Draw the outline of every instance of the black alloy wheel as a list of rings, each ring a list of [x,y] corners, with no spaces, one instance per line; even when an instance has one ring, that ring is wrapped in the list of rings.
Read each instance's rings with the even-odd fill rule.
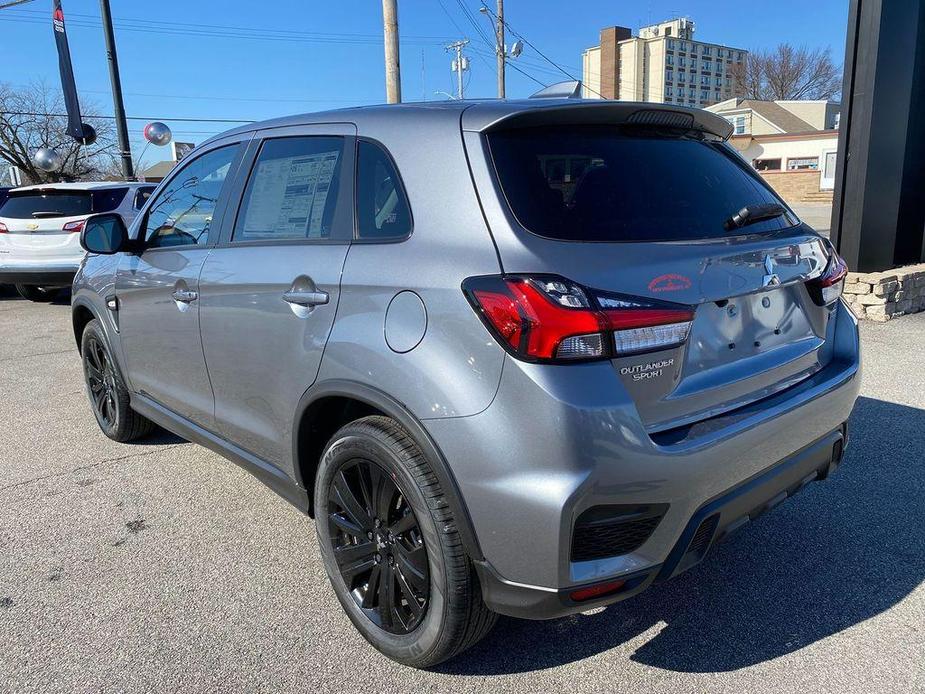
[[[420,526],[413,510],[393,477],[375,462],[356,458],[347,461],[336,473],[329,489],[328,525],[333,553],[341,576],[353,599],[368,619],[384,630],[396,634],[408,634],[420,624],[428,608],[430,581],[427,552]]]
[[[111,351],[99,320],[93,319],[86,325],[80,338],[82,360],[87,393],[94,415],[101,430],[109,438],[119,442],[128,442],[142,437],[152,432],[154,428],[153,423],[133,410],[131,406],[131,396]]]
[[[97,417],[110,428],[114,429],[118,426],[117,389],[115,372],[106,348],[95,335],[87,339],[84,349],[85,371],[92,404]]]

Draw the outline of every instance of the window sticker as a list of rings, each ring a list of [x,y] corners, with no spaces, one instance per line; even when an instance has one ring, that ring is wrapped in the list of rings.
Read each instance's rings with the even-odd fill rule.
[[[254,239],[280,237],[322,238],[326,236],[323,226],[325,207],[339,157],[339,150],[267,160],[259,163],[244,222],[243,232],[247,238]]]

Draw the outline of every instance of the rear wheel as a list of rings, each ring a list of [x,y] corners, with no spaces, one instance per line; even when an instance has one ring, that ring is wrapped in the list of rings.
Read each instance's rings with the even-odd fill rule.
[[[98,320],[93,318],[85,327],[81,341],[81,351],[87,392],[94,414],[101,429],[106,436],[118,442],[127,442],[149,434],[154,428],[154,424],[130,408],[130,396],[113,358]]]
[[[344,426],[331,440],[320,462],[315,488],[316,527],[324,563],[336,595],[355,626],[370,643],[393,660],[415,667],[431,667],[465,650],[488,633],[497,619],[484,603],[472,564],[466,555],[441,488],[424,455],[404,429],[392,419],[372,415]]]
[[[60,290],[59,288],[50,288],[34,285],[27,285],[17,284],[15,286],[16,290],[22,298],[35,302],[49,302],[54,300],[58,294]]]

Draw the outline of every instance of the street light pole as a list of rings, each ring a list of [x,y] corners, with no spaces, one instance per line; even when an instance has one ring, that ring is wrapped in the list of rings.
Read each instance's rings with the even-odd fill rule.
[[[383,0],[382,4],[383,8],[384,37],[385,51],[385,68],[387,103],[401,103],[401,95],[399,51],[399,41],[397,0]]]
[[[109,0],[100,0],[101,14],[108,60],[114,107],[114,115],[123,173],[124,177],[128,180],[132,180],[134,176],[133,166],[122,93],[116,48]]]

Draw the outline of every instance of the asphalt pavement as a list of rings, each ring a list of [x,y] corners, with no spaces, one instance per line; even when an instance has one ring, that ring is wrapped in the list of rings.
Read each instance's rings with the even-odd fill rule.
[[[925,365],[925,314],[862,327],[865,367],[863,392],[851,421],[852,437],[844,465],[830,480],[815,484],[720,545],[704,564],[629,601],[588,614],[545,623],[502,618],[491,636],[462,656],[430,673],[392,664],[363,641],[339,607],[321,566],[312,522],[234,465],[204,449],[164,433],[135,445],[117,445],[100,434],[86,401],[66,296],[50,306],[25,302],[0,289],[0,692],[168,691],[381,692],[441,691],[530,692],[925,692]]]

